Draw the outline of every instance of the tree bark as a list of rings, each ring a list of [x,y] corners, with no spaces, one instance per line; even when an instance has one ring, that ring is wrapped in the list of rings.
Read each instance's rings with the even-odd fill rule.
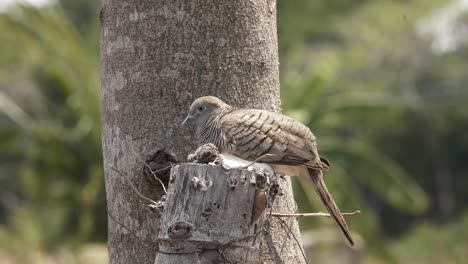
[[[256,197],[257,185],[257,174],[251,171],[238,169],[225,170],[220,166],[193,164],[186,163],[175,167],[171,172],[168,194],[162,212],[159,236],[159,251],[156,256],[156,263],[163,263],[194,264],[231,262],[238,263],[261,263],[260,238],[264,233],[265,213],[256,222],[251,223],[254,202]],[[262,189],[267,189],[268,185],[264,184]],[[261,178],[266,179],[265,175]]]
[[[155,258],[159,225],[159,215],[149,209],[138,197],[126,180],[110,167],[116,168],[128,177],[144,195],[156,199],[162,195],[161,188],[148,182],[143,175],[144,164],[140,160],[149,161],[158,150],[164,149],[173,153],[181,161],[189,151],[195,149],[194,133],[188,129],[181,129],[180,125],[192,101],[199,96],[212,95],[219,97],[229,104],[241,107],[260,108],[276,111],[280,110],[277,36],[276,31],[276,1],[194,1],[103,0],[101,14],[101,80],[104,163],[108,209],[108,243],[111,263],[152,263]],[[271,234],[265,237],[262,246],[263,260],[268,263],[303,263],[300,247],[278,219],[271,219]],[[275,200],[274,212],[295,212],[296,208],[289,178],[282,186],[284,195]],[[297,221],[289,218],[286,223],[296,238],[300,241]]]

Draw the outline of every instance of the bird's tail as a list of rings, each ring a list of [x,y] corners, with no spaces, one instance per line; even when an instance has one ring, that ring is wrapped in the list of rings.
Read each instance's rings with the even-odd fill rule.
[[[313,183],[314,188],[317,193],[330,214],[334,219],[351,245],[353,246],[354,242],[352,238],[349,230],[345,220],[340,210],[334,201],[332,197],[327,188],[323,179],[323,174],[321,170],[308,168],[309,175]]]

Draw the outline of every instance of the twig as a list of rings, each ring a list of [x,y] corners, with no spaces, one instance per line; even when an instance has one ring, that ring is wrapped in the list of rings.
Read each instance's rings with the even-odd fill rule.
[[[245,264],[248,258],[248,253],[249,255],[250,251],[253,247],[259,235],[264,233],[265,228],[264,226],[265,222],[263,222],[261,227],[259,229],[254,235],[252,240],[251,247],[247,250],[243,264]],[[259,255],[259,261],[261,258],[261,252]]]
[[[170,255],[190,254],[196,253],[200,253],[202,251],[183,252],[184,253],[178,252],[168,252],[162,251],[155,247],[152,247],[143,242],[140,237],[137,236],[136,231],[139,231],[137,230],[132,230],[126,226],[122,223],[115,219],[112,215],[108,213],[108,217],[120,226],[129,231],[131,235],[135,237],[143,246],[151,250],[155,251],[159,253]]]
[[[289,227],[284,221],[283,219],[279,218],[277,219],[279,220],[281,225],[285,231],[289,232],[291,234],[299,248],[300,248],[301,252],[302,255],[306,263],[307,264],[308,264],[308,261],[303,248],[297,238]]]
[[[232,239],[225,243],[219,246],[217,250],[218,254],[222,257],[224,263],[241,263],[241,262],[228,259],[225,254],[225,251],[235,243],[245,241],[253,238],[253,242],[255,241],[257,237],[263,230],[263,229],[258,230],[255,234],[248,236],[242,238]],[[248,254],[251,248],[248,248],[245,259],[243,263],[245,263],[245,261],[248,257]]]
[[[258,162],[267,157],[272,157],[273,155],[273,157],[276,155],[272,154],[265,154],[257,158],[249,164],[242,167],[240,168],[242,169],[246,169],[251,166]]]
[[[283,254],[284,250],[285,247],[288,242],[288,240],[290,240],[291,239],[290,232],[288,232],[287,231],[282,225],[281,221],[280,224],[284,231],[285,230],[286,232],[285,232],[287,236],[287,239],[283,239],[283,241],[281,245],[281,249],[280,253]]]
[[[136,235],[136,231],[138,230],[132,230],[126,226],[122,223],[116,220],[112,215],[108,213],[108,217],[116,223],[128,231],[129,231],[131,235],[132,235],[138,239],[141,239]],[[142,241],[140,241],[141,244],[147,248],[151,250],[155,250],[158,251],[157,249],[150,246],[146,244]]]
[[[317,212],[319,213],[295,213],[291,214],[281,213],[271,213],[270,215],[272,216],[281,218],[282,217],[290,217],[290,218],[294,217],[298,218],[303,217],[331,217],[331,215],[327,213]],[[361,213],[359,210],[356,210],[356,211],[348,213],[342,213],[343,216],[353,216],[357,215]]]
[[[151,204],[156,205],[157,205],[157,202],[141,194],[139,191],[125,174],[117,168],[110,166],[110,168],[116,172],[121,176],[125,178],[137,194],[139,197],[150,202]]]
[[[164,184],[163,183],[159,177],[157,177],[156,172],[158,172],[166,169],[171,167],[172,165],[166,167],[155,172],[151,169],[151,168],[141,157],[134,149],[134,145],[132,145],[131,148],[132,151],[137,158],[148,168],[156,180],[159,182],[162,187],[165,194],[167,195],[167,191]]]
[[[131,233],[129,234],[133,234],[137,231],[136,230],[132,230],[122,223],[117,220],[109,213],[108,212],[108,217],[116,223],[118,224],[129,232]]]

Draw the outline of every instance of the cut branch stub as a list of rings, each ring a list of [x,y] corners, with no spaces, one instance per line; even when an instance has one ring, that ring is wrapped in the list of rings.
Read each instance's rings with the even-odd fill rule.
[[[148,181],[155,185],[159,185],[160,183],[156,178],[160,179],[162,183],[167,187],[169,179],[171,166],[179,162],[173,153],[171,153],[165,150],[159,150],[153,155],[152,155],[150,159],[145,161],[145,165],[143,168],[143,172],[145,176]]]
[[[159,252],[156,257],[156,263],[209,263],[229,260],[234,262],[261,263],[259,247],[260,239],[256,237],[261,231],[266,218],[265,213],[260,216],[256,223],[251,224],[252,213],[256,195],[257,184],[240,184],[247,182],[256,182],[256,173],[250,171],[238,169],[226,170],[219,166],[199,164],[182,164],[172,168],[166,203],[162,212],[161,217],[159,239]]]

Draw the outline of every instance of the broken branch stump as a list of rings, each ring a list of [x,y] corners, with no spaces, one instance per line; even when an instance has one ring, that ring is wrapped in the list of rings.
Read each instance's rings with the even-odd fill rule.
[[[159,247],[155,260],[157,264],[164,263],[261,263],[260,244],[260,236],[266,218],[265,211],[255,223],[251,223],[252,213],[259,181],[258,173],[246,170],[236,169],[227,170],[220,166],[188,163],[175,166],[171,171],[167,196],[160,220]],[[261,184],[265,188],[266,184]]]

